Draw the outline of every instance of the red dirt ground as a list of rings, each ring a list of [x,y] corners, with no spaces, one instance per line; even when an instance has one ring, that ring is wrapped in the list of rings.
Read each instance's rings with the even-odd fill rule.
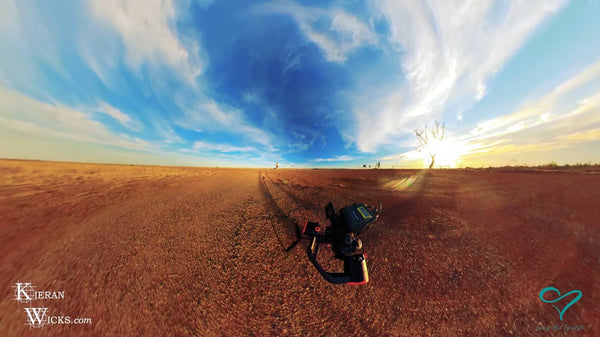
[[[2,336],[265,336],[600,336],[600,174],[589,172],[505,172],[498,170],[438,170],[430,173],[406,170],[276,170],[191,168],[81,164],[2,160],[0,166],[0,329]],[[368,257],[370,282],[363,286],[332,285],[323,280],[307,259],[304,242],[288,253],[282,249],[293,241],[293,226],[308,220],[325,222],[323,207],[331,200],[337,208],[356,202],[384,205],[382,217],[362,238]],[[92,319],[92,324],[50,325],[33,330],[26,323],[25,307],[48,307],[48,315]],[[575,289],[582,291],[582,299],[566,311],[562,322],[556,309],[538,299],[541,289],[554,286],[563,294]],[[65,292],[62,300],[36,300],[30,305],[14,301],[16,282],[30,282],[39,290]],[[323,249],[319,256],[326,268],[336,267],[328,253]],[[576,295],[571,295],[554,304],[562,309]],[[565,327],[580,327],[580,331],[565,331]],[[545,299],[558,297],[550,291]]]

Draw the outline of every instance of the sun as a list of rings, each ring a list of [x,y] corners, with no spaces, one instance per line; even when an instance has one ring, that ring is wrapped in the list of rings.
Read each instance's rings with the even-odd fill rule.
[[[432,161],[431,154],[435,155],[435,160],[434,167],[443,167],[452,168],[456,167],[460,159],[466,152],[463,146],[454,140],[446,138],[442,140],[434,139],[429,142],[422,150],[423,166],[428,167]]]

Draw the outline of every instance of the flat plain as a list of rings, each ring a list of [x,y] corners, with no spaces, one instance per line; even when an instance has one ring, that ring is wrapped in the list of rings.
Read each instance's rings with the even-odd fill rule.
[[[600,336],[600,174],[592,171],[488,170],[350,170],[194,168],[66,163],[0,160],[0,330],[3,336],[481,336]],[[368,258],[370,282],[361,286],[329,284],[318,274],[306,256],[306,241],[286,253],[285,249],[295,239],[294,228],[309,220],[326,224],[324,206],[331,201],[338,208],[357,202],[383,205],[383,214],[361,238]],[[91,324],[52,324],[39,328],[28,327],[25,307],[48,307],[48,315],[91,318]],[[28,304],[15,301],[15,284],[29,282],[41,291],[64,291],[64,299],[40,299]],[[583,297],[565,311],[562,322],[553,304],[562,310],[575,297],[574,293],[552,304],[540,301],[540,290],[553,286],[563,294],[578,289]],[[327,269],[342,267],[323,248],[318,256]],[[549,292],[544,297],[552,300],[559,295]]]

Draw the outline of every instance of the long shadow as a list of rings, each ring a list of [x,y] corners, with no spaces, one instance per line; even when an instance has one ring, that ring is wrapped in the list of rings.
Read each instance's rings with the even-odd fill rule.
[[[298,205],[296,208],[289,210],[287,215],[291,214],[293,211],[304,208],[305,209],[318,210],[319,208],[320,207],[311,201],[304,199],[300,198],[284,188],[279,186],[273,181],[269,175],[265,173],[266,179],[267,177],[273,186],[274,186],[284,193]],[[265,185],[265,189],[266,191],[266,187]]]
[[[258,178],[262,193],[270,208],[272,209],[275,216],[278,220],[285,224],[288,234],[285,234],[289,237],[294,237],[293,241],[289,241],[288,245],[282,241],[280,236],[273,222],[271,222],[271,226],[273,230],[282,249],[287,252],[293,248],[298,242],[299,232],[298,225],[293,219],[289,217],[289,211],[287,215],[277,204],[275,200],[268,190],[266,184],[264,180],[266,176],[262,176],[259,172]]]

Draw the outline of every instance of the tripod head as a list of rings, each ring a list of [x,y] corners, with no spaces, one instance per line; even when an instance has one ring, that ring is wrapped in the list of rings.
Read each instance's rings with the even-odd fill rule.
[[[365,254],[361,253],[362,243],[356,236],[369,227],[372,223],[376,221],[381,213],[381,202],[378,209],[368,205],[356,203],[343,208],[336,212],[331,202],[325,206],[326,217],[330,220],[330,225],[323,230],[317,222],[306,221],[302,234],[308,236],[311,243],[307,249],[308,257],[316,268],[326,280],[332,283],[364,284],[368,282],[368,274]],[[318,248],[321,243],[327,244],[333,250],[335,259],[344,260],[344,268],[342,273],[330,273],[325,271],[317,261]]]

